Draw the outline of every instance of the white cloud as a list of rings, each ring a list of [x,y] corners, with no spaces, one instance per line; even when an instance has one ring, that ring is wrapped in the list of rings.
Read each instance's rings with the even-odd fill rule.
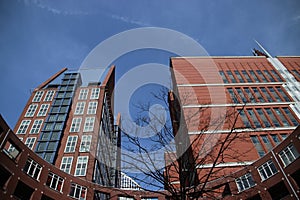
[[[123,22],[137,25],[142,26],[152,26],[149,24],[138,20],[130,19],[130,18],[117,15],[113,15],[115,14],[111,15],[112,18],[118,20],[123,21]]]

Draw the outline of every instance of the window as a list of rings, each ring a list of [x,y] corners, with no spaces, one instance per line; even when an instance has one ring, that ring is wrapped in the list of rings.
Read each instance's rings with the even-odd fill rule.
[[[40,102],[42,97],[44,93],[43,91],[39,91],[37,92],[36,92],[34,97],[32,101],[33,102]]]
[[[287,138],[287,134],[281,134],[282,140],[285,140]]]
[[[223,71],[219,71],[219,73],[221,76],[224,83],[228,83],[228,81]]]
[[[37,108],[37,104],[31,104],[28,108],[26,113],[25,116],[26,117],[33,117],[35,112]]]
[[[261,135],[261,137],[268,151],[269,151],[273,148],[272,147],[271,143],[267,135]]]
[[[48,112],[49,104],[42,104],[39,111],[37,116],[46,116],[47,110]]]
[[[73,114],[78,115],[83,114],[85,105],[85,102],[77,102],[75,110],[75,113]]]
[[[259,81],[254,71],[253,70],[249,70],[250,76],[256,81],[254,82],[259,82]]]
[[[87,98],[88,93],[88,89],[81,89],[79,94],[79,98],[77,99],[82,100],[86,100]]]
[[[235,103],[239,103],[238,99],[234,92],[232,88],[229,88],[227,89],[234,104]]]
[[[32,149],[34,145],[36,138],[37,137],[28,137],[25,142],[25,145],[29,146],[27,147],[31,149]]]
[[[247,72],[245,71],[247,70],[242,70],[242,73],[245,78],[246,78],[247,82],[253,82],[250,78]]]
[[[264,94],[268,102],[273,102],[273,100],[269,93],[267,92],[266,88],[262,87],[260,87],[261,92],[262,90],[263,96]]]
[[[290,126],[289,122],[287,120],[279,108],[274,108],[274,110],[277,115],[278,117],[279,115],[279,119],[280,117],[282,124],[283,122],[283,126]]]
[[[281,102],[282,101],[278,94],[276,93],[273,87],[268,87],[268,89],[269,91],[276,100],[277,102]]]
[[[95,117],[87,117],[85,120],[84,128],[84,132],[89,132],[93,131],[95,119]]]
[[[290,100],[288,96],[286,94],[282,89],[281,87],[275,87],[277,91],[286,102],[289,102]]]
[[[298,126],[298,122],[287,107],[283,107],[285,108],[282,108],[284,112],[288,117],[291,121],[294,126]]]
[[[96,114],[97,106],[98,102],[89,102],[87,114]]]
[[[268,115],[272,121],[275,127],[279,127],[280,125],[278,121],[274,115],[271,109],[270,108],[266,108],[265,110]]]
[[[256,100],[251,91],[248,87],[245,87],[244,89],[246,97],[247,95],[251,103],[252,101],[252,103],[256,102]]]
[[[80,200],[85,200],[86,198],[87,188],[84,187],[75,183],[72,183],[71,185],[70,194],[69,192],[70,197]]]
[[[236,83],[237,82],[235,78],[230,70],[227,70],[226,72],[228,76],[232,83]]]
[[[275,70],[271,70],[271,72],[276,79],[280,82],[284,82],[283,81],[280,76],[279,76]]]
[[[15,198],[13,199],[22,199],[27,200],[32,199],[31,197],[33,193],[35,190],[27,185],[21,181],[18,181],[17,185],[14,191],[13,195]],[[12,199],[12,196],[11,197]]]
[[[240,83],[244,83],[244,81],[240,74],[238,70],[234,70],[234,72],[238,79]]]
[[[288,146],[279,153],[279,157],[280,157],[284,165],[285,166],[289,165],[291,163],[299,157],[299,154],[293,145],[294,144],[291,144]]]
[[[246,174],[236,179],[235,181],[237,185],[239,192],[241,192],[250,188],[251,186],[252,188],[255,184],[255,182],[254,182],[251,174],[249,173]]]
[[[266,126],[264,127],[271,127],[271,125],[265,115],[262,109],[260,108],[256,108],[257,114],[258,112],[260,119],[264,122],[262,123]]]
[[[276,145],[280,143],[280,141],[277,135],[271,135],[271,136],[273,140]]]
[[[272,82],[277,82],[275,80],[271,75],[268,70],[263,70],[264,75],[267,77],[268,77],[268,79]]]
[[[265,101],[260,92],[258,89],[259,88],[254,88],[253,86],[252,90],[253,90],[256,97],[259,101],[259,102],[263,102],[261,103],[265,102]]]
[[[73,175],[78,176],[85,176],[86,174],[87,165],[88,161],[88,156],[78,156],[76,167],[75,174]]]
[[[62,192],[63,185],[64,183],[64,179],[61,177],[51,172],[48,175],[47,182],[46,180],[46,185],[52,189],[53,189],[57,191]]]
[[[74,118],[73,117],[72,122],[70,129],[70,132],[79,132],[82,119],[83,118]]]
[[[41,172],[42,170],[42,166],[33,160],[34,159],[28,158],[28,160],[26,162],[25,166],[23,170],[26,174],[35,179],[38,180]]]
[[[243,92],[242,92],[241,88],[236,88],[236,92],[237,90],[238,95],[241,99],[243,103],[247,102],[247,101],[246,97],[245,97]]]
[[[247,109],[248,114],[253,122],[255,126],[255,128],[261,128],[262,127],[255,114],[253,110],[251,109]]]
[[[78,136],[68,136],[68,139],[66,144],[65,151],[67,153],[76,151],[75,150],[75,149],[77,141]]]
[[[245,110],[242,110],[238,109],[238,113],[240,113],[240,115],[244,124],[245,128],[250,128],[251,126],[251,125],[244,111]]]
[[[27,130],[27,128],[28,128],[31,121],[32,120],[22,120],[22,121],[17,132],[17,134],[25,134]]]
[[[273,160],[270,160],[268,161],[259,167],[258,166],[258,171],[262,180],[265,180],[269,178],[275,174],[276,172],[277,174],[277,170],[273,162],[271,161]]]
[[[91,94],[90,99],[98,99],[99,97],[100,88],[93,88]]]
[[[45,97],[44,100],[45,101],[52,101],[55,91],[51,90],[47,92]]]
[[[263,82],[267,82],[267,80],[260,70],[256,70],[257,73]]]
[[[81,141],[80,150],[78,151],[83,152],[89,152],[90,150],[90,148],[92,137],[91,135],[83,135]]]
[[[8,140],[3,150],[3,152],[7,155],[12,159],[14,160],[20,155],[21,151],[16,145],[9,140]]]
[[[250,136],[251,139],[256,149],[259,156],[261,157],[265,155],[265,151],[264,151],[260,142],[257,136]]]
[[[30,131],[30,134],[35,134],[39,133],[40,129],[42,125],[43,121],[42,119],[37,119],[39,120],[34,120],[32,127]]]
[[[63,157],[61,163],[60,169],[65,172],[68,173],[70,173],[73,159],[73,157]]]

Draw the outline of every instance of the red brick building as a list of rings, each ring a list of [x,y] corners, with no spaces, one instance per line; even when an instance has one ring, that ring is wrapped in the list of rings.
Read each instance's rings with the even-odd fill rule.
[[[273,57],[263,54],[261,56],[193,57],[172,57],[170,63],[173,82],[173,90],[169,95],[170,109],[177,150],[177,155],[183,172],[188,170],[188,177],[182,172],[173,183],[178,186],[184,184],[190,187],[220,179],[249,166],[259,159],[267,154],[295,130],[299,123],[300,111],[299,100],[300,82],[300,57]],[[171,168],[169,176],[176,177]],[[228,188],[223,184],[222,193]],[[205,194],[196,194],[200,197]]]

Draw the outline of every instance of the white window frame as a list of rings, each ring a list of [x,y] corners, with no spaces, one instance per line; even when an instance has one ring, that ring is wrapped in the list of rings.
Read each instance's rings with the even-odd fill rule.
[[[90,103],[89,101],[88,108],[87,114],[96,114],[98,103],[97,101],[91,101]]]
[[[256,185],[251,174],[249,173],[246,174],[236,179],[235,180],[237,187],[239,191],[240,192],[244,191]],[[252,181],[249,180],[251,179]]]
[[[80,146],[80,150],[78,151],[83,152],[89,152],[90,150],[90,148],[92,140],[92,135],[82,135],[81,143]]]
[[[71,156],[65,156],[67,157],[62,157],[60,168],[61,170],[65,172],[70,174],[73,160],[73,157]]]
[[[271,177],[277,173],[278,171],[275,166],[273,162],[271,161],[273,160],[270,160],[266,162],[259,167],[257,169],[259,173],[262,180],[263,181]]]
[[[82,186],[75,183],[71,183],[71,189],[69,195],[71,197],[75,199],[81,200],[85,200],[86,199],[87,189],[87,188]]]
[[[38,134],[40,132],[40,128],[41,128],[43,123],[43,119],[36,119],[38,120],[34,120],[34,121],[31,128],[30,133],[31,134]]]
[[[68,136],[65,148],[65,152],[64,150],[65,153],[75,152],[77,142],[78,136]]]
[[[95,118],[96,117],[86,117],[84,125],[84,129],[83,132],[92,132],[94,128]]]
[[[82,123],[82,118],[73,118],[72,121],[70,129],[69,133],[70,132],[79,132],[80,131],[81,121]]]
[[[39,180],[40,175],[42,170],[42,166],[32,159],[30,158],[28,158],[25,165],[26,168],[27,164],[29,165],[27,171],[26,171],[25,167],[23,170],[27,175],[37,180]]]
[[[284,165],[285,168],[287,166],[296,160],[299,156],[299,154],[293,144],[289,144],[288,146],[283,149],[283,150],[278,153],[279,156],[281,160]]]
[[[31,120],[22,120],[22,121],[17,131],[17,134],[26,134],[28,128],[30,124]]]
[[[88,95],[88,91],[89,93],[88,89],[81,89],[79,95],[78,99],[81,100],[86,100]]]
[[[36,137],[28,137],[25,142],[25,144],[28,148],[33,149],[34,143],[35,145]]]
[[[33,117],[37,109],[38,104],[31,104],[28,108],[26,113],[25,116],[26,117]]]
[[[39,111],[37,115],[38,116],[46,116],[48,110],[50,106],[50,104],[42,104],[40,107]]]
[[[32,102],[40,102],[44,93],[44,91],[37,91],[35,94],[34,98],[33,98]]]
[[[85,103],[86,102],[77,102],[75,110],[74,115],[82,115],[84,113]]]
[[[44,99],[44,101],[52,101],[53,97],[55,93],[55,91],[53,90],[49,90],[49,92],[48,90]]]
[[[61,177],[51,172],[49,172],[46,183],[47,186],[52,189],[57,191],[62,192],[63,187],[64,183],[64,179]],[[50,181],[50,182],[47,181],[51,180]]]
[[[98,99],[99,97],[100,92],[100,88],[92,88],[91,95],[90,94],[90,99]]]
[[[88,161],[89,157],[87,156],[78,156],[77,160],[76,167],[75,171],[74,176],[85,176],[86,174],[88,163]]]

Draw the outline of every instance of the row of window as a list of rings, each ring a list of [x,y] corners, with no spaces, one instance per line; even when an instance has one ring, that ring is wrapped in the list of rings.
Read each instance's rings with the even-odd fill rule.
[[[87,167],[88,163],[88,156],[78,156],[77,161],[76,167],[74,175],[77,176],[85,176],[86,174]],[[63,157],[61,162],[60,169],[65,172],[68,173],[70,173],[72,165],[73,159],[72,155],[71,157]]]
[[[85,88],[87,89],[81,89],[79,95],[78,99],[81,100],[86,100],[88,96],[89,90],[90,89]],[[92,88],[90,96],[90,99],[97,99],[99,98],[100,88]]]
[[[248,128],[262,128],[288,126],[296,126],[298,125],[298,121],[296,119],[290,111],[288,107],[276,107],[274,108],[249,108],[241,110],[242,109],[237,109],[240,114],[240,115],[245,127]]]
[[[94,128],[95,118],[96,117],[86,117],[85,120],[83,131],[84,132],[92,132]],[[76,117],[78,118],[73,118],[72,121],[70,129],[70,132],[79,132],[80,130],[82,119],[81,117]]]
[[[74,114],[77,115],[82,115],[84,112],[86,102],[77,102]],[[96,114],[96,113],[98,102],[89,102],[87,112],[87,114]]]
[[[39,104],[31,104],[28,108],[26,114],[25,112],[25,117],[33,117],[37,109],[38,105]],[[40,107],[39,111],[38,112],[37,116],[46,116],[48,109],[50,106],[50,104],[42,104]]]
[[[33,124],[29,133],[31,134],[35,134],[39,133],[41,127],[43,123],[43,119],[38,119],[34,120]],[[28,127],[30,126],[31,120],[22,120],[22,121],[16,133],[19,134],[26,134]]]
[[[248,102],[255,103],[259,102],[263,103],[268,102],[290,102],[290,99],[282,89],[280,86],[273,87],[269,86],[271,87],[246,87],[238,88],[240,87],[232,88],[227,88],[228,93],[229,93],[233,103],[244,103]]]
[[[294,161],[299,157],[299,154],[293,144],[290,144],[285,148],[281,151],[280,151],[278,155],[284,166],[285,167],[292,163]],[[257,168],[257,169],[262,181],[263,181],[271,177],[277,173],[278,171],[274,164],[272,160],[269,160],[263,164]],[[255,182],[253,179],[252,175],[248,173],[236,179],[235,180],[236,184],[238,188],[239,192],[246,190],[254,186],[255,186]]]
[[[240,70],[236,70],[230,71],[232,70],[228,70],[224,71],[223,70],[219,71],[219,75],[220,74],[222,78],[224,83],[245,83],[258,82],[283,82],[282,78],[279,76],[275,70],[244,70],[238,71]]]
[[[257,135],[250,136],[251,139],[260,157],[264,156],[266,152],[265,151],[263,147],[263,145],[264,145],[267,152],[269,152],[273,147],[272,142],[271,144],[270,138],[271,138],[275,145],[279,144],[281,141],[278,136],[279,135],[273,134],[269,136],[268,135],[264,135],[256,136]],[[280,135],[282,139],[283,141],[287,136],[287,134],[282,134]],[[260,142],[261,140],[262,142],[262,143]]]
[[[79,152],[89,152],[90,150],[91,143],[92,139],[92,135],[82,135],[81,140],[80,149],[79,147]],[[75,152],[76,144],[77,144],[78,136],[68,136],[64,152],[66,153],[70,153]]]
[[[32,102],[40,102],[44,94],[44,91],[37,91],[35,94],[35,95],[32,100]],[[53,90],[48,90],[46,94],[43,101],[52,101],[53,97],[55,93],[55,91]]]

